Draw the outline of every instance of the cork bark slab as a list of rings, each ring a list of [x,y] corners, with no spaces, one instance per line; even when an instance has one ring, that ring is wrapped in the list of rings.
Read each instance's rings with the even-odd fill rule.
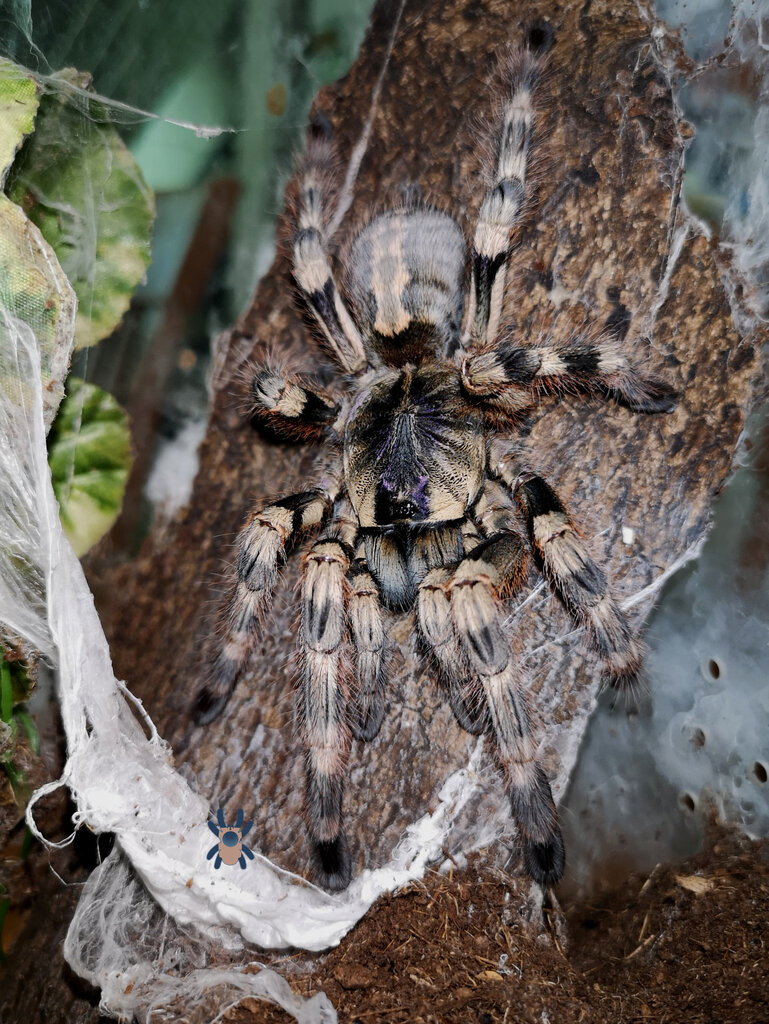
[[[611,404],[570,398],[544,401],[528,424],[528,462],[559,490],[610,572],[620,601],[640,593],[702,537],[707,528],[712,498],[724,482],[759,370],[755,339],[737,336],[713,245],[687,224],[679,202],[687,126],[679,124],[665,69],[643,11],[629,1],[510,4],[507,0],[410,2],[377,4],[360,56],[346,78],[317,97],[316,106],[332,124],[342,171],[359,141],[390,41],[392,47],[352,203],[334,241],[340,253],[366,218],[417,185],[425,199],[454,212],[470,239],[483,190],[478,122],[493,111],[495,66],[503,47],[521,40],[524,26],[545,18],[555,32],[548,73],[540,94],[545,122],[537,212],[524,226],[505,313],[524,343],[552,320],[557,332],[586,319],[623,330],[635,359],[671,382],[682,396],[674,414],[647,418]],[[118,675],[126,679],[211,805],[254,817],[253,844],[287,868],[306,872],[310,853],[304,829],[302,753],[292,730],[293,656],[300,552],[290,559],[270,614],[225,713],[207,729],[194,727],[191,708],[204,676],[204,657],[237,531],[254,503],[307,487],[319,455],[311,447],[277,445],[256,434],[244,414],[243,367],[270,346],[308,372],[326,364],[307,333],[292,291],[289,262],[281,253],[230,337],[191,503],[174,525],[152,533],[137,561],[110,577],[104,613]],[[444,777],[464,764],[477,741],[461,731],[441,702],[433,676],[415,655],[413,616],[391,616],[390,711],[375,742],[353,747],[346,801],[348,832],[357,868],[383,863],[406,824],[430,808]],[[560,607],[543,587],[514,617],[538,712],[546,764],[559,794],[567,779],[599,682],[599,669]],[[490,766],[481,791],[452,842],[479,823],[494,827],[503,800]],[[636,624],[651,605],[647,599],[633,606]],[[623,544],[622,526],[633,529],[633,544]]]

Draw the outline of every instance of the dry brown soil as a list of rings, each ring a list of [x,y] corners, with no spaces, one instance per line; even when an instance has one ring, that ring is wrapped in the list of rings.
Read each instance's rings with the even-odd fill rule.
[[[545,929],[528,929],[518,920],[517,907],[524,900],[515,879],[500,872],[466,870],[450,878],[436,875],[398,895],[382,899],[335,950],[316,961],[309,975],[298,961],[286,958],[276,964],[303,996],[323,989],[332,1002],[343,1024],[401,1024],[571,1024],[595,1022],[698,1024],[764,1024],[769,1020],[767,925],[769,918],[769,846],[712,829],[704,852],[681,864],[658,866],[648,876],[632,876],[621,888],[593,898],[592,902],[548,913]],[[289,1015],[260,1002],[248,1001],[225,1018],[231,1024],[285,1024]]]

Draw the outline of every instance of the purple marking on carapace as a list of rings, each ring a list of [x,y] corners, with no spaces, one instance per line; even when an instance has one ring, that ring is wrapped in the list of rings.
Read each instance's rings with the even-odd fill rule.
[[[429,504],[427,496],[425,492],[428,480],[427,475],[420,475],[417,488],[412,491],[411,497],[419,509],[421,514],[427,515],[429,508]]]

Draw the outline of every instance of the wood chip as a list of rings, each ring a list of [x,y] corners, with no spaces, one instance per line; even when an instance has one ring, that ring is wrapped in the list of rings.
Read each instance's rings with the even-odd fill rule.
[[[714,881],[698,875],[676,875],[675,879],[679,885],[697,895],[701,895],[711,890],[715,885]]]
[[[376,972],[362,964],[338,964],[333,972],[334,978],[342,987],[348,990],[369,988],[376,984],[377,980]]]

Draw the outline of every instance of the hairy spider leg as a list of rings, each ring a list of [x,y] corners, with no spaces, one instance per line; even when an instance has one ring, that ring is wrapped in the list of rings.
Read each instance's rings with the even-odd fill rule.
[[[329,195],[333,178],[332,150],[328,140],[320,137],[310,137],[300,168],[296,232],[293,241],[293,265],[296,282],[306,298],[309,308],[331,351],[343,370],[348,373],[360,372],[367,364],[366,352],[359,333],[341,296],[333,274],[327,246],[326,227],[330,219]]]
[[[602,658],[614,685],[620,686],[635,679],[642,657],[642,650],[611,593],[606,573],[591,557],[570,516],[553,489],[540,477],[533,474],[523,474],[515,487],[514,493],[526,517],[530,538],[536,561],[578,623],[587,627],[592,644]]]
[[[256,627],[270,599],[288,543],[302,531],[323,523],[330,513],[341,486],[335,478],[326,486],[284,497],[253,514],[241,532],[237,565],[237,580],[230,599],[224,627],[224,637],[206,684],[199,694],[197,703],[199,724],[208,723],[220,713],[229,698],[238,675],[246,661],[252,645]]]
[[[606,573],[591,556],[570,515],[553,489],[541,477],[529,472],[521,472],[516,459],[493,459],[490,472],[499,477],[512,493],[526,522],[530,544],[540,571],[563,601],[577,625],[586,627],[591,644],[602,659],[612,686],[618,689],[631,688],[636,678],[642,658],[642,646],[633,634],[611,592]]]
[[[481,685],[462,654],[450,615],[448,584],[462,555],[481,542],[476,525],[468,520],[462,524],[460,555],[448,567],[444,562],[428,570],[418,588],[417,603],[417,621],[419,628],[438,667],[438,680],[454,715],[461,727],[473,735],[479,735],[487,725]]]
[[[302,441],[321,441],[338,416],[339,407],[332,399],[297,375],[292,374],[280,367],[262,365],[254,368],[250,388],[253,405],[251,411],[253,420],[283,438]]]
[[[459,558],[443,558],[440,564],[425,582],[424,592],[420,594],[420,615],[426,616],[425,631],[429,634],[431,649],[440,669],[439,678],[454,714],[461,727],[472,734],[480,734],[488,723],[481,687],[478,679],[462,656],[448,610],[448,597],[443,588],[452,575]],[[500,484],[487,479],[476,501],[472,519],[465,520],[461,526],[462,552],[469,553],[486,539],[507,532],[518,533],[518,520],[514,504]],[[500,595],[504,599],[520,585],[517,573],[513,573],[509,581],[503,572]],[[525,568],[525,562],[518,567],[521,574]]]
[[[486,726],[485,710],[480,682],[463,656],[450,614],[450,600],[448,587],[454,572],[451,568],[436,568],[429,571],[419,587],[417,609],[419,629],[437,663],[439,670],[439,681],[459,726],[474,735],[480,734]]]
[[[349,653],[346,607],[349,584],[347,578],[359,527],[350,503],[345,500],[305,558],[302,584],[300,641],[301,671],[298,694],[298,709],[306,750],[306,792],[307,808],[318,868],[323,885],[332,890],[345,889],[351,878],[351,861],[346,838],[342,830],[342,806],[345,778],[352,737],[349,708],[352,676]]]
[[[418,614],[420,629],[443,666],[449,653],[470,675],[471,683],[453,687],[461,713],[451,704],[461,725],[481,723],[493,745],[495,759],[502,773],[510,801],[511,811],[519,830],[527,873],[544,887],[555,884],[562,875],[565,861],[564,848],[549,781],[537,758],[536,744],[532,733],[523,672],[514,655],[501,596],[511,595],[521,587],[526,575],[527,551],[521,538],[513,530],[500,530],[476,545],[451,573],[440,569],[431,571],[420,587]],[[476,684],[480,689],[480,700],[471,692]]]
[[[531,50],[521,49],[510,55],[506,77],[507,95],[496,124],[496,162],[492,172],[492,183],[481,204],[472,247],[472,272],[471,291],[463,345],[483,346],[496,338],[501,317],[505,287],[505,281],[513,231],[520,222],[531,197],[530,152],[536,114],[533,102],[533,97],[541,62]]]
[[[465,358],[462,367],[462,383],[466,391],[512,415],[532,405],[532,389],[548,392],[574,391],[599,393],[613,398],[637,412],[648,413],[671,412],[676,405],[676,393],[666,382],[656,377],[640,373],[630,362],[616,341],[593,333],[571,338],[563,344],[523,347],[506,340],[484,351],[470,354]]]
[[[350,726],[355,738],[370,742],[378,733],[385,714],[385,654],[386,646],[384,621],[379,589],[367,565],[364,545],[360,544],[349,572],[349,621],[355,653],[355,680],[350,702]]]

